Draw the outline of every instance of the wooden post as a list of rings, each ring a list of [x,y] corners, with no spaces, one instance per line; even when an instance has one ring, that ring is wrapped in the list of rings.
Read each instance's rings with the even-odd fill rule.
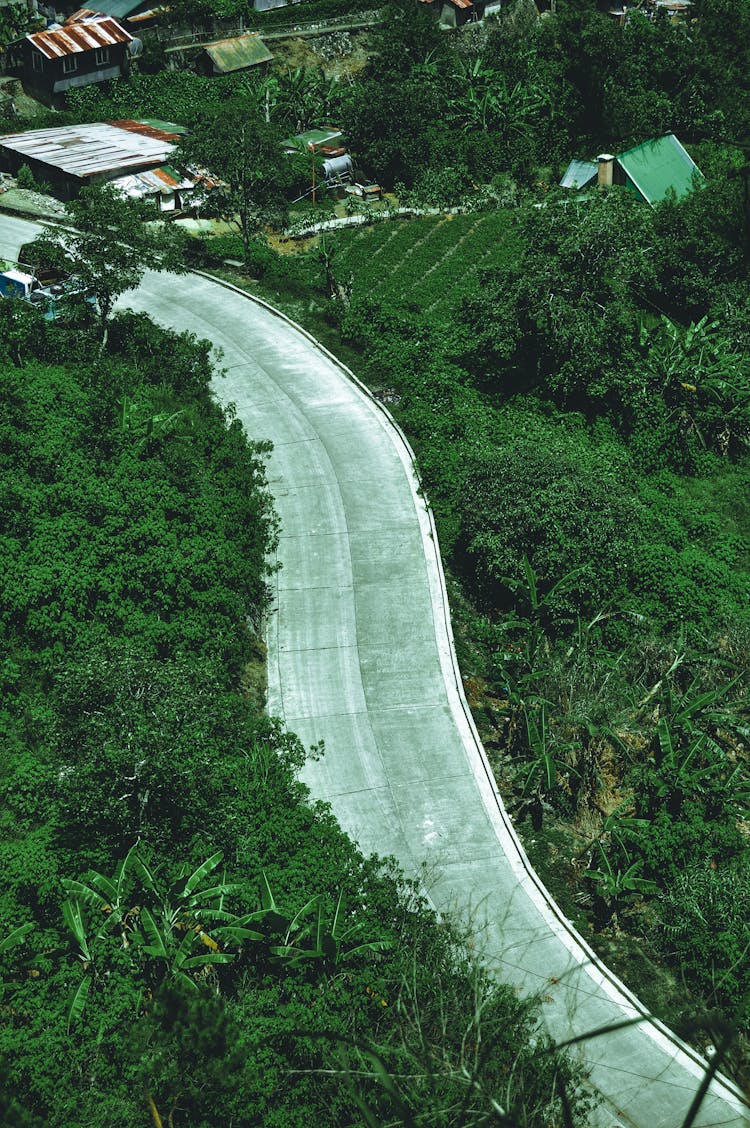
[[[312,173],[312,202],[314,206],[316,203],[316,193],[315,170],[315,143],[310,141],[309,146],[311,151]]]

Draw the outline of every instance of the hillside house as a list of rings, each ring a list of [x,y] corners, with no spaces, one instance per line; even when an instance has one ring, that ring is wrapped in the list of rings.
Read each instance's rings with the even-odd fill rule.
[[[95,14],[81,21],[26,35],[9,46],[8,55],[10,69],[19,74],[25,90],[33,97],[51,107],[59,108],[63,103],[66,91],[73,88],[118,78],[127,71],[133,37],[119,22],[111,17]]]
[[[702,173],[673,133],[643,143],[618,155],[601,153],[595,161],[572,160],[559,184],[564,188],[584,189],[596,183],[599,187],[622,186],[639,199],[653,206],[667,198],[672,191],[678,199],[684,197],[704,178]]]
[[[37,181],[49,183],[64,200],[76,196],[82,187],[91,183],[111,180],[167,165],[179,140],[179,127],[172,127],[167,123],[125,120],[112,123],[95,123],[45,128],[0,136],[0,168],[11,173],[17,172],[21,165],[28,165]]]

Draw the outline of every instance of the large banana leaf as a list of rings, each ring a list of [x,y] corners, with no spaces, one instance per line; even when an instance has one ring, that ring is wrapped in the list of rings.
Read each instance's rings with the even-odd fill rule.
[[[21,943],[25,937],[34,927],[34,922],[28,922],[19,926],[0,939],[0,956],[8,951],[13,947]]]
[[[141,911],[140,917],[144,932],[149,943],[144,950],[149,954],[166,959],[168,955],[164,939],[151,913],[148,908],[143,907]]]
[[[74,995],[68,1012],[67,1029],[69,1034],[72,1025],[81,1015],[84,1009],[89,993],[91,986],[91,977],[85,976],[81,981]]]
[[[82,909],[79,901],[67,899],[63,904],[62,909],[63,918],[73,934],[75,939],[79,946],[82,955],[85,960],[90,961],[91,956],[82,915]]]
[[[223,851],[218,851],[205,860],[189,877],[182,890],[182,896],[186,898],[190,896],[196,887],[208,873],[212,872],[220,862],[223,856]]]

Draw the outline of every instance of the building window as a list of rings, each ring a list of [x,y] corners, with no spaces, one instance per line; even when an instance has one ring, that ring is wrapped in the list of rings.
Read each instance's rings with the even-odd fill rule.
[[[110,57],[110,52],[108,47],[95,49],[95,63],[98,67],[109,63]]]
[[[32,69],[35,71],[43,71],[43,59],[41,54],[36,51],[32,51]]]
[[[69,74],[75,72],[77,69],[77,59],[73,56],[65,56],[63,59],[63,74]]]

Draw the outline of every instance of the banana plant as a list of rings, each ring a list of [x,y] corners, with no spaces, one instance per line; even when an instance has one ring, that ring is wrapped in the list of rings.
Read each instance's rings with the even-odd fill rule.
[[[612,864],[600,842],[599,851],[602,865],[602,869],[588,869],[587,876],[594,886],[595,894],[595,917],[600,925],[618,914],[626,904],[630,904],[642,896],[656,893],[659,889],[655,882],[640,875],[644,864],[642,859],[629,863],[625,869]],[[597,897],[601,899],[601,903],[597,904]]]
[[[263,934],[246,926],[253,917],[262,917],[263,913],[238,916],[225,907],[225,899],[241,887],[224,881],[209,888],[202,888],[204,881],[218,866],[223,856],[221,852],[214,853],[189,874],[184,873],[166,890],[134,846],[118,865],[112,878],[95,871],[89,872],[87,881],[66,880],[62,883],[69,895],[62,907],[63,918],[75,940],[82,976],[69,1007],[68,1028],[82,1015],[95,976],[97,943],[105,940],[114,933],[119,936],[122,949],[128,951],[135,970],[158,976],[177,978],[191,986],[196,986],[195,976],[206,971],[209,965],[226,964],[235,959],[236,951],[245,940],[263,941]],[[98,914],[92,931],[87,909]]]
[[[750,372],[745,358],[722,333],[720,322],[710,321],[707,316],[685,328],[680,327],[663,314],[656,328],[641,327],[640,342],[646,353],[648,366],[684,424],[696,433],[704,447],[711,443],[726,454],[732,440],[746,443],[748,436],[747,414],[750,403]],[[705,414],[706,400],[715,405],[713,435],[707,434],[703,422],[699,423],[699,417]],[[702,399],[703,409],[697,410]]]
[[[332,916],[327,917],[324,896],[319,894],[312,898],[289,919],[279,911],[265,873],[262,876],[262,899],[267,922],[279,935],[281,942],[270,944],[269,953],[291,969],[311,965],[323,972],[329,971],[359,955],[385,950],[391,947],[391,942],[384,940],[361,940],[359,936],[360,926],[356,924],[345,927],[347,912],[343,891],[339,893]]]

